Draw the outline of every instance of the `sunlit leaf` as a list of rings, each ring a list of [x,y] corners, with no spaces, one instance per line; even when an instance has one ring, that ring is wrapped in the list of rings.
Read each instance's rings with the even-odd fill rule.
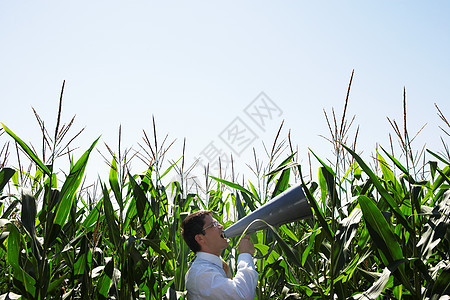
[[[375,245],[384,255],[380,257],[384,260],[384,256],[388,261],[384,261],[384,265],[390,265],[397,261],[404,259],[403,253],[401,248],[395,237],[395,236],[383,215],[372,200],[364,195],[360,195],[358,199],[368,231]],[[405,273],[405,269],[403,265],[400,265],[398,272],[398,277],[402,282],[410,291],[414,292],[412,287],[409,282],[409,280]]]
[[[71,168],[70,172],[65,181],[61,189],[56,206],[55,212],[55,216],[52,224],[50,224],[50,232],[46,240],[47,243],[50,243],[54,240],[61,230],[66,221],[73,204],[75,197],[76,192],[82,181],[84,173],[87,163],[89,156],[99,139],[94,141],[90,147],[79,159]]]
[[[400,222],[411,234],[415,234],[415,233],[408,221],[406,219],[404,215],[398,207],[397,204],[392,197],[381,184],[377,177],[373,172],[361,158],[352,150],[348,146],[342,145],[354,158],[358,163],[362,170],[369,176],[377,190],[382,196],[386,201]]]
[[[11,223],[6,224],[8,232],[9,230],[7,249],[7,260],[9,264],[13,267],[14,271],[14,277],[22,283],[25,289],[26,293],[29,293],[33,298],[36,291],[35,285],[37,281],[21,267],[19,261],[19,256],[21,252],[20,240],[21,240],[20,234],[16,226]]]
[[[17,136],[7,127],[2,123],[1,123],[3,127],[4,130],[17,142],[24,151],[30,158],[33,161],[37,164],[39,168],[40,168],[44,171],[46,175],[51,176],[51,172],[49,168],[43,163],[33,151],[30,147]]]
[[[109,182],[110,184],[116,200],[119,205],[120,209],[123,209],[123,203],[122,194],[119,185],[117,164],[116,161],[116,157],[114,156],[112,160],[111,165],[109,177]]]

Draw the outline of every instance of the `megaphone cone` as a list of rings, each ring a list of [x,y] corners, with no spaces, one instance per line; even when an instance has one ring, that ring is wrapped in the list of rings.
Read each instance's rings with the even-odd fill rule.
[[[312,212],[310,206],[302,189],[301,184],[288,189],[263,205],[251,213],[241,219],[229,227],[224,232],[225,236],[229,238],[241,235],[244,231],[254,220],[261,219],[273,226],[278,226],[298,220],[307,218],[312,216]],[[246,231],[248,234],[267,228],[266,222],[254,222]]]

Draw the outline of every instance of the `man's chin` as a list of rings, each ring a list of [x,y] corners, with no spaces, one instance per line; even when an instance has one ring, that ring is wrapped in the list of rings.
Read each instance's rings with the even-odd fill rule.
[[[229,246],[229,242],[227,238],[222,238],[222,242],[223,242],[224,249],[228,247]]]
[[[220,235],[221,238],[228,243],[228,239],[225,237],[223,233]]]

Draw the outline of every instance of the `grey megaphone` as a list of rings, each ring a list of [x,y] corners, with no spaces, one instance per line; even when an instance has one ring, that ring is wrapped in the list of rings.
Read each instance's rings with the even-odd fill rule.
[[[278,226],[298,220],[307,218],[312,216],[312,211],[301,186],[301,184],[288,189],[275,197],[251,213],[241,219],[229,227],[224,231],[224,235],[228,238],[236,237],[242,234],[246,229],[250,225],[246,232],[249,234],[269,227],[263,222],[257,221],[251,224],[254,220],[261,219],[273,226]]]

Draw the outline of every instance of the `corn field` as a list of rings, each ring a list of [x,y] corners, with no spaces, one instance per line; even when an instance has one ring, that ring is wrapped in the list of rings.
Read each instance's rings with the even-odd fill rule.
[[[294,184],[301,184],[313,211],[312,218],[257,232],[251,236],[258,254],[267,256],[256,261],[259,278],[256,299],[450,299],[450,156],[448,151],[442,152],[427,150],[417,155],[411,147],[405,116],[404,130],[394,121],[389,120],[403,149],[398,157],[380,145],[370,162],[364,161],[356,150],[356,141],[349,144],[348,129],[351,124],[346,117],[347,97],[341,123],[325,114],[330,130],[330,144],[334,152],[334,162],[318,158],[312,149],[310,153],[320,164],[316,180],[306,180],[290,140],[282,140],[277,134],[266,165],[257,164],[254,169],[257,179],[253,182],[236,183],[229,179],[205,175],[208,189],[194,192],[186,183],[183,153],[177,161],[162,167],[168,146],[155,140],[144,137],[149,150],[147,154],[148,167],[143,173],[131,174],[127,152],[109,150],[110,175],[90,187],[96,192],[88,192],[84,182],[85,170],[92,152],[97,148],[98,139],[77,158],[68,147],[78,135],[68,138],[71,123],[60,125],[61,100],[54,136],[50,134],[36,113],[42,132],[45,150],[39,153],[3,123],[0,134],[10,141],[4,144],[0,153],[1,238],[0,243],[0,299],[186,299],[184,276],[194,256],[180,237],[179,225],[186,215],[201,208],[211,210],[217,220],[227,227],[233,223],[233,217],[242,218]],[[27,156],[17,167],[7,166],[7,159],[14,145]],[[236,262],[237,237],[223,253],[223,258]],[[70,166],[65,172],[55,172],[55,161],[69,157]],[[450,127],[443,113],[436,107],[446,129]],[[167,182],[167,178],[176,173],[181,180]],[[449,136],[443,128],[443,142]]]

